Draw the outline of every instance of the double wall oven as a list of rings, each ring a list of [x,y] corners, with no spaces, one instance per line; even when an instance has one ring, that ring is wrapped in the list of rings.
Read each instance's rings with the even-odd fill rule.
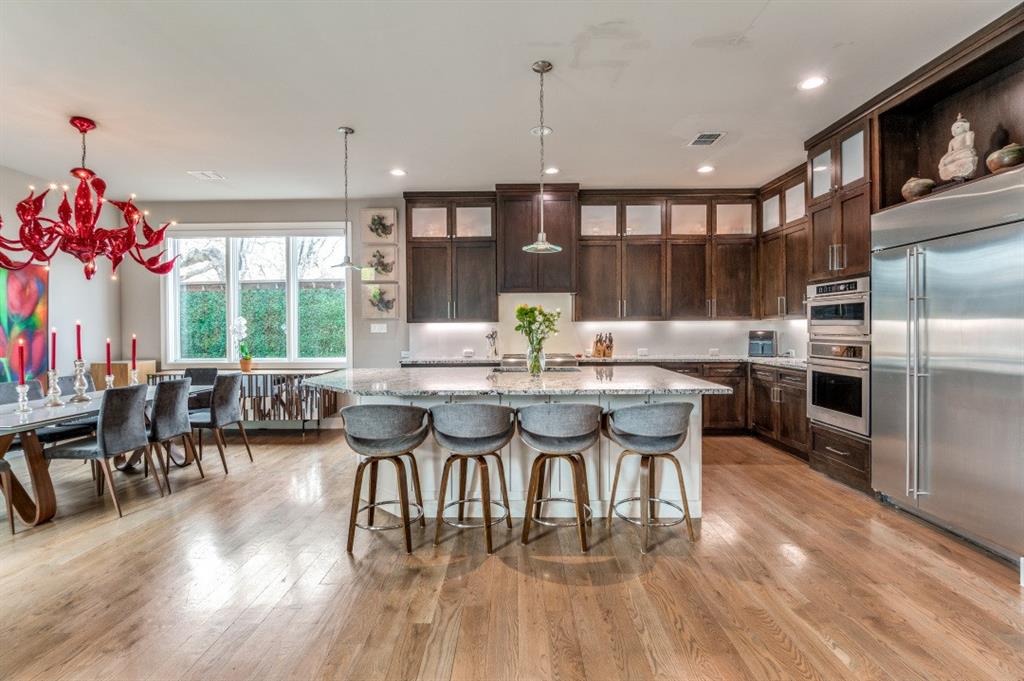
[[[808,325],[809,335],[807,383],[808,416],[811,420],[864,436],[870,436],[870,385],[871,381],[870,360],[870,301],[869,278],[855,279],[808,286]]]

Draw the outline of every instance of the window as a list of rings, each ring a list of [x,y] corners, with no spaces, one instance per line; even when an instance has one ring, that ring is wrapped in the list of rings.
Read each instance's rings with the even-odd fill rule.
[[[246,319],[247,337],[243,340],[256,360],[287,362],[344,361],[347,353],[347,320],[346,271],[336,267],[346,256],[346,239],[334,229],[319,236],[181,236],[170,239],[170,248],[179,258],[168,285],[167,355],[169,361],[237,361],[239,338],[235,337],[235,322],[240,316]]]

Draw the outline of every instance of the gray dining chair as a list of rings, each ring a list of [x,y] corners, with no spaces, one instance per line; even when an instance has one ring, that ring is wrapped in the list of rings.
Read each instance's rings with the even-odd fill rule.
[[[192,386],[213,386],[220,371],[214,367],[190,367],[185,369],[184,373],[184,377],[190,379]],[[205,392],[193,395],[189,399],[188,405],[190,411],[209,410],[211,403],[211,392]]]
[[[371,531],[379,531],[403,528],[406,552],[412,553],[410,525],[418,520],[424,527],[423,504],[418,469],[413,451],[429,436],[429,413],[423,408],[405,405],[370,404],[348,406],[341,410],[346,440],[350,448],[361,457],[356,470],[347,537],[347,552],[352,553],[356,527]],[[395,467],[399,499],[377,501],[377,467],[383,462],[389,462]],[[389,525],[374,525],[374,512],[377,507],[398,505],[401,522]],[[368,466],[370,470],[368,505],[360,506],[363,474]],[[409,458],[416,503],[411,505],[408,499],[408,478],[403,457]],[[367,511],[367,524],[358,523],[358,513]],[[415,518],[410,518],[410,504],[418,513]]]
[[[13,484],[11,466],[6,460],[0,458],[0,488],[4,497],[10,532],[13,536],[15,533],[12,496],[13,492]]]
[[[600,438],[602,410],[600,406],[575,403],[546,403],[524,406],[518,410],[519,434],[524,444],[538,452],[531,467],[521,542],[527,545],[532,522],[548,525],[562,525],[553,521],[544,521],[539,516],[540,504],[552,501],[572,502],[575,508],[581,551],[588,551],[587,526],[592,516],[589,500],[589,486],[583,452],[597,444]],[[574,491],[573,498],[544,497],[541,493],[546,468],[558,458],[568,462],[572,476]]]
[[[12,404],[17,402],[18,397],[17,390],[18,382],[14,381],[0,383],[0,404]],[[29,400],[35,400],[42,399],[43,395],[41,382],[37,379],[27,380],[28,390],[27,396]]]
[[[430,408],[432,433],[436,442],[449,453],[443,467],[438,498],[434,545],[439,545],[442,523],[459,528],[483,528],[487,553],[493,553],[491,526],[505,520],[508,528],[512,528],[511,513],[501,451],[515,435],[515,410],[504,405],[469,403],[451,403]],[[467,498],[467,473],[470,460],[475,462],[480,476],[481,493],[479,498]],[[489,469],[486,456],[495,458],[502,502],[491,500]],[[459,463],[458,493],[455,500],[445,503],[451,467]],[[480,502],[483,516],[482,523],[466,521],[464,513],[465,503]],[[458,521],[453,521],[444,517],[445,510],[458,505]],[[493,503],[503,514],[492,520],[491,508]]]
[[[623,448],[617,460],[611,490],[607,523],[611,530],[613,514],[639,527],[641,531],[641,553],[647,553],[650,528],[677,525],[685,520],[690,541],[696,541],[689,510],[685,485],[680,462],[674,453],[687,441],[690,417],[694,407],[692,404],[671,402],[628,406],[611,411],[605,416],[604,431],[607,437]],[[656,465],[658,460],[668,460],[673,464],[677,475],[683,507],[656,496]],[[615,499],[622,463],[627,456],[640,456],[640,494],[617,501]],[[679,511],[683,516],[678,519],[658,521],[656,512],[657,504],[667,505]],[[640,520],[627,517],[618,510],[620,505],[639,501]]]
[[[197,455],[194,445],[188,409],[188,402],[191,379],[184,378],[160,381],[156,386],[149,418],[150,422],[149,440],[161,465],[168,494],[172,493],[169,478],[171,447],[172,441],[179,440],[184,450],[191,453],[201,478],[205,478],[202,464]],[[222,453],[222,463],[227,474],[227,466]]]
[[[147,386],[140,385],[105,390],[101,398],[96,438],[62,443],[43,451],[47,460],[68,459],[96,461],[103,475],[97,482],[98,492],[102,494],[102,482],[106,482],[112,500],[119,517],[123,515],[114,484],[110,463],[111,458],[121,455],[128,455],[143,450],[149,469],[154,472],[153,479],[162,498],[163,488],[153,462],[145,420]]]
[[[231,425],[236,425],[241,435],[250,460],[254,460],[242,420],[241,405],[241,389],[242,375],[238,373],[218,374],[213,385],[209,409],[190,413],[191,428],[200,431],[199,448],[199,455],[202,456],[202,430],[210,430],[213,436],[223,461],[225,456],[226,441],[224,435],[224,427]]]

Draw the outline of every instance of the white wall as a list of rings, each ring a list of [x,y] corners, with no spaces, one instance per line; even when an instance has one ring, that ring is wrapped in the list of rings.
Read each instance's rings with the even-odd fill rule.
[[[58,342],[57,365],[62,374],[71,373],[74,356],[74,322],[81,319],[83,326],[83,358],[89,362],[103,361],[105,357],[105,341],[108,336],[112,339],[112,353],[116,360],[121,354],[121,322],[120,309],[121,283],[110,280],[109,261],[101,258],[98,271],[91,280],[86,280],[81,262],[66,253],[58,253],[51,263],[49,278],[49,326],[58,328]],[[35,185],[39,191],[53,181],[70,182],[71,178],[64,175],[50,179],[33,177],[0,165],[0,215],[4,219],[3,234],[9,238],[16,238],[20,226],[15,211],[16,204],[28,195],[28,185]],[[100,224],[104,226],[118,226],[119,215],[108,208],[103,211]],[[51,193],[47,200],[44,215],[54,216],[60,199]]]
[[[546,351],[579,353],[591,347],[595,334],[611,332],[615,339],[615,355],[636,355],[639,348],[647,348],[649,355],[683,354],[709,355],[714,348],[722,355],[745,355],[747,351],[747,332],[753,329],[766,329],[779,331],[780,353],[792,349],[796,357],[805,357],[807,339],[806,324],[803,320],[721,321],[663,321],[572,322],[572,296],[568,294],[522,294],[499,295],[499,323],[441,323],[409,325],[409,351],[413,357],[459,357],[464,349],[471,349],[477,357],[485,357],[488,349],[484,336],[492,329],[498,329],[498,353],[526,352],[525,337],[515,332],[514,308],[521,303],[542,305],[547,309],[561,309],[562,313],[558,334],[546,343]]]
[[[183,223],[245,224],[271,222],[319,222],[344,220],[344,205],[342,200],[275,200],[260,201],[145,202],[144,207],[150,210],[150,223],[174,220]],[[360,263],[365,252],[358,232],[359,210],[366,208],[394,208],[398,209],[399,287],[398,320],[373,320],[387,325],[387,333],[370,335],[370,320],[361,319],[359,300],[353,299],[349,329],[352,336],[352,353],[350,367],[379,367],[396,366],[401,350],[407,346],[408,338],[405,320],[404,257],[404,201],[399,197],[350,200],[349,216],[353,223],[352,256],[355,262]],[[122,325],[122,341],[127,344],[132,333],[137,334],[141,348],[154,348],[153,353],[145,352],[147,357],[159,357],[161,336],[161,303],[160,278],[147,272],[133,262],[123,267],[121,295]]]

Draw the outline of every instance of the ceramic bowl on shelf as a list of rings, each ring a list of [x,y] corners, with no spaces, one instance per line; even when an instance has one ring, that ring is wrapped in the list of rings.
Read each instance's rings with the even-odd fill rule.
[[[1011,143],[998,150],[991,153],[986,159],[986,164],[989,170],[994,173],[1019,165],[1024,162],[1024,146],[1018,143]]]
[[[925,178],[912,177],[901,187],[901,194],[905,200],[910,201],[928,194],[934,189],[936,183],[933,179]]]

